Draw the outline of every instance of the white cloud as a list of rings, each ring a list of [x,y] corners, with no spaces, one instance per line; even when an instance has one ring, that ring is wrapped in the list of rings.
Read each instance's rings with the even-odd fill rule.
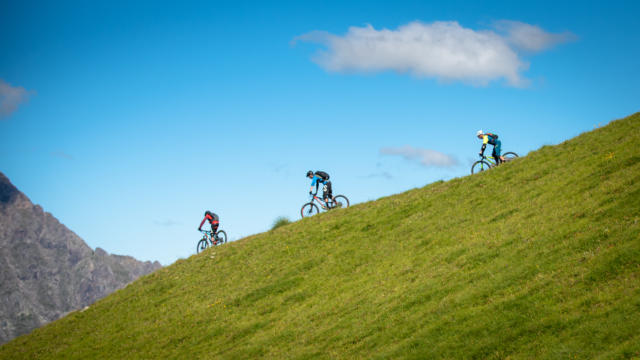
[[[506,33],[502,35],[492,30],[475,30],[463,27],[455,21],[444,22],[440,21],[431,23],[413,22],[399,27],[395,30],[384,29],[376,30],[370,24],[363,27],[350,27],[347,33],[343,36],[334,35],[327,32],[315,31],[297,37],[293,40],[324,44],[327,49],[316,54],[312,60],[328,71],[337,72],[376,72],[390,70],[422,77],[434,78],[445,81],[461,81],[485,86],[490,81],[504,78],[511,86],[522,86],[528,83],[519,73],[528,68],[528,63],[520,59],[516,50],[523,48],[527,50],[546,48],[561,41],[563,36],[547,33],[537,27],[518,22],[498,22],[496,26]]]
[[[425,166],[448,167],[452,167],[458,165],[458,161],[453,157],[434,150],[418,148],[407,145],[402,147],[387,147],[380,149],[380,153],[386,155],[392,155],[401,156],[408,160],[416,161]]]
[[[0,118],[8,116],[16,110],[20,104],[28,100],[29,92],[22,87],[13,87],[2,79],[0,79]]]

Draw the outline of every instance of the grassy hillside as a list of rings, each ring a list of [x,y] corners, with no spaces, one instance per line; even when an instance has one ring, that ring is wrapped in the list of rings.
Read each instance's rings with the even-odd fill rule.
[[[0,358],[22,359],[45,358],[286,358],[609,358],[640,357],[640,113],[555,146],[547,146],[520,159],[484,173],[430,185],[390,197],[309,218],[190,257],[143,278],[91,306],[0,347]]]

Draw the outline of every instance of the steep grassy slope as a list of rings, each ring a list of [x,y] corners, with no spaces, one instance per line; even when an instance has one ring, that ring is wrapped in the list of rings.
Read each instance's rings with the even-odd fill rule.
[[[261,356],[275,358],[609,358],[640,357],[640,113],[555,146],[548,146],[504,166],[480,174],[433,184],[409,192],[309,218],[202,253],[149,275],[90,307],[0,347],[1,358],[253,358]]]

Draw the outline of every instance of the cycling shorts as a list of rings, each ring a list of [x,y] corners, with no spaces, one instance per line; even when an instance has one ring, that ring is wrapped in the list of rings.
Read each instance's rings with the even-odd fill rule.
[[[331,181],[325,181],[325,183],[323,187],[323,199],[332,198],[332,186]]]

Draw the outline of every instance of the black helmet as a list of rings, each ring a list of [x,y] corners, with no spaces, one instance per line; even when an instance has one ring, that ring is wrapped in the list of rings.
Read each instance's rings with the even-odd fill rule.
[[[306,174],[306,177],[312,176],[314,174],[313,171],[309,170]]]
[[[207,215],[212,216],[212,213],[208,210],[204,212],[206,213],[204,215],[206,218]]]

